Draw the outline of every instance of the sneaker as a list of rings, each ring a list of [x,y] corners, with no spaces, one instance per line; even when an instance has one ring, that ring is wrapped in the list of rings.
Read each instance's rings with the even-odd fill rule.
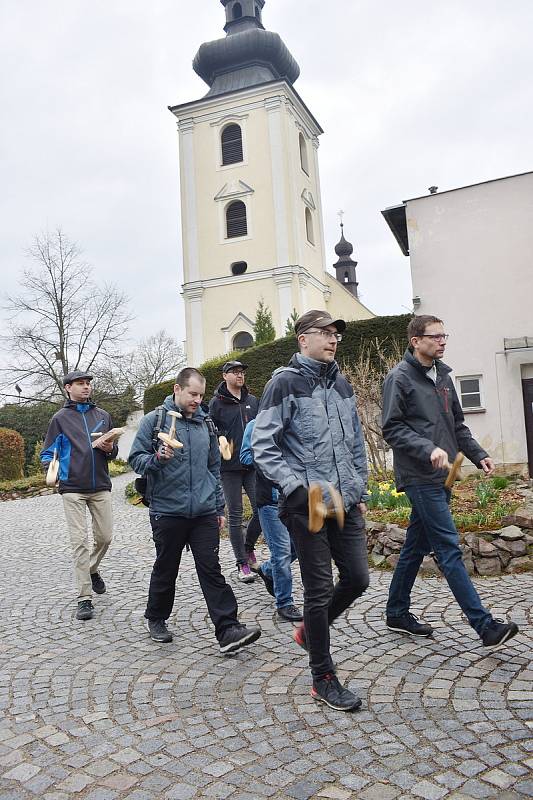
[[[247,552],[247,563],[251,570],[256,571],[257,571],[258,567],[258,562],[254,550],[252,550]]]
[[[258,567],[256,574],[263,580],[266,589],[269,594],[273,597],[275,597],[274,586],[273,578],[262,571],[261,567]]]
[[[106,592],[106,587],[105,583],[98,572],[91,574],[91,578],[92,586],[93,591],[98,594],[102,594]]]
[[[244,583],[249,583],[253,582],[255,578],[251,571],[250,566],[246,563],[238,565],[238,580]]]
[[[277,614],[283,619],[290,622],[300,622],[303,620],[303,616],[297,607],[293,604],[288,605],[277,609]]]
[[[304,624],[302,622],[298,627],[294,629],[292,636],[293,640],[302,648],[307,651],[308,649],[307,644]]]
[[[408,613],[400,617],[393,617],[387,616],[386,620],[386,624],[389,629],[396,632],[405,633],[412,636],[429,637],[433,636],[433,629],[429,624],[421,623],[419,622],[417,617],[411,613]]]
[[[320,678],[313,679],[313,686],[311,690],[311,696],[316,700],[324,703],[335,710],[344,711],[351,711],[361,708],[362,700],[349,690],[342,686],[334,673],[329,673]]]
[[[83,600],[78,602],[76,614],[76,618],[79,620],[88,620],[92,618],[94,613],[94,608],[91,600]]]
[[[145,619],[146,627],[150,634],[151,640],[161,643],[165,643],[172,642],[173,636],[166,626],[166,621],[161,619],[157,620]]]
[[[227,629],[219,641],[220,651],[225,654],[231,654],[235,652],[257,640],[261,635],[261,627],[254,625],[247,627],[241,624],[237,624]]]
[[[519,630],[515,622],[508,623],[504,623],[504,621],[499,619],[493,619],[487,626],[481,636],[483,646],[488,650],[495,650],[517,634]]]

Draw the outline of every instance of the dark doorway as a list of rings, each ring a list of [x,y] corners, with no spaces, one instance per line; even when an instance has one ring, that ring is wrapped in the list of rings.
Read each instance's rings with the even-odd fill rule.
[[[522,379],[526,432],[528,454],[529,475],[533,479],[533,378]]]

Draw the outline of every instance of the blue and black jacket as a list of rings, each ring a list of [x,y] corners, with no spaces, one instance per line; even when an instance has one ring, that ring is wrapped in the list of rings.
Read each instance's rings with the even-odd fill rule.
[[[98,407],[93,403],[78,403],[67,399],[63,408],[56,413],[50,422],[40,457],[41,463],[45,466],[51,462],[56,450],[59,458],[59,493],[77,492],[88,493],[111,490],[111,482],[108,469],[108,461],[116,457],[119,448],[116,444],[108,455],[100,449],[91,447],[95,437],[91,437],[91,433],[105,433],[113,427],[111,418],[108,412]]]

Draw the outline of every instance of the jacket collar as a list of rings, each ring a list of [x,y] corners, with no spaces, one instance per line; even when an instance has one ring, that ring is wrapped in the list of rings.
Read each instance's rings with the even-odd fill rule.
[[[246,400],[249,393],[248,387],[244,384],[241,389],[241,399],[238,398],[230,392],[225,381],[222,381],[215,390],[215,396],[224,402],[239,404]]]
[[[96,407],[96,404],[90,400],[85,403],[79,403],[70,399],[67,399],[64,404],[63,408],[69,408],[78,411],[78,406],[86,406],[86,411]]]
[[[300,353],[294,354],[289,363],[289,366],[297,369],[308,377],[318,380],[325,377],[330,381],[334,381],[339,371],[338,365],[336,361],[326,363],[311,358]]]
[[[408,347],[403,358],[406,362],[417,369],[421,374],[426,375],[428,368],[421,364],[419,360],[414,355]],[[453,370],[440,359],[436,359],[434,362],[437,371],[437,375],[445,375],[451,372]]]

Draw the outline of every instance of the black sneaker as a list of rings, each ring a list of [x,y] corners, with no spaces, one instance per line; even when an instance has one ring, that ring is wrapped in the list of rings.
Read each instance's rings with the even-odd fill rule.
[[[290,622],[303,622],[303,616],[297,607],[293,604],[288,605],[277,609],[278,615],[283,619]]]
[[[172,642],[173,636],[171,632],[167,628],[165,620],[156,620],[146,619],[145,621],[146,627],[150,634],[151,640],[161,643],[165,643]]]
[[[91,600],[78,601],[78,605],[76,613],[76,618],[79,620],[88,620],[92,618],[94,613],[94,608]]]
[[[343,687],[334,673],[329,673],[321,678],[315,678],[313,681],[313,686],[311,690],[311,696],[316,700],[324,703],[335,710],[344,711],[353,711],[359,709],[362,703],[361,699],[349,690]]]
[[[483,646],[488,650],[494,650],[503,645],[508,640],[516,635],[519,629],[515,622],[506,623],[502,620],[498,619],[493,619],[488,625],[481,636]]]
[[[426,637],[431,637],[433,634],[433,629],[429,624],[421,623],[419,622],[417,617],[411,613],[408,613],[400,617],[393,617],[387,616],[386,624],[389,629],[396,632],[405,633],[412,636]]]
[[[243,647],[257,640],[261,635],[261,627],[253,625],[247,627],[241,624],[237,624],[227,629],[219,641],[220,651],[225,654],[231,654],[239,650]]]
[[[98,572],[91,574],[91,579],[93,591],[98,594],[102,594],[106,592],[106,586],[103,580]]]
[[[264,583],[267,591],[272,597],[275,597],[274,587],[274,583],[272,578],[264,573],[261,569],[261,566],[256,570],[256,574],[260,576]]]

